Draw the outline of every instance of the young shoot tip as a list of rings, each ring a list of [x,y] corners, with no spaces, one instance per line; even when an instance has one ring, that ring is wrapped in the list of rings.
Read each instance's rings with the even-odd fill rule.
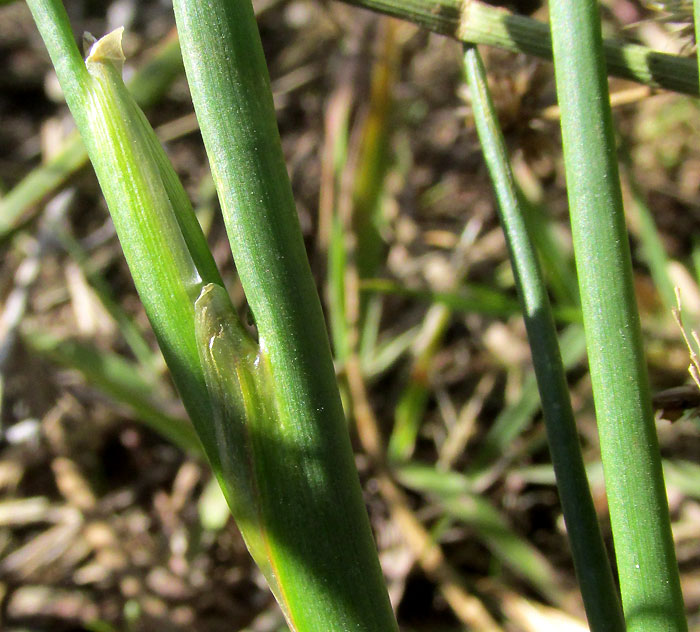
[[[111,62],[117,69],[121,73],[125,59],[122,44],[123,33],[125,29],[121,26],[101,38],[96,40],[91,34],[87,33],[84,36],[84,41],[88,42],[92,42],[86,61],[86,65],[89,71],[93,64],[102,64],[106,62]]]

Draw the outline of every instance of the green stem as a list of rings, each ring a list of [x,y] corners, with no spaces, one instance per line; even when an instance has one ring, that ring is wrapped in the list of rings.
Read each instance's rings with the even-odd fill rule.
[[[269,553],[274,562],[277,582],[283,593],[290,627],[299,632],[356,629],[381,632],[397,629],[382,577],[360,489],[336,381],[321,306],[311,274],[282,153],[265,62],[251,4],[246,0],[175,1],[174,5],[187,76],[220,199],[235,262],[257,326],[263,360],[269,364],[269,375],[278,421],[268,427],[266,440],[256,445],[257,479]]]
[[[194,303],[203,285],[209,282],[223,284],[188,199],[152,129],[121,80],[118,39],[111,39],[112,49],[83,61],[77,49],[64,7],[59,0],[29,0],[28,5],[51,57],[60,83],[98,178],[138,292],[184,404],[211,459],[216,441],[210,426],[211,408],[195,340],[194,323]]]
[[[625,225],[604,60],[598,4],[593,0],[553,0],[550,4],[556,81],[560,108],[570,214],[594,396],[623,605],[628,631],[687,630],[677,564],[671,535],[669,513],[651,403],[639,319],[635,301],[629,243]]]
[[[590,627],[594,631],[624,631],[624,621],[608,558],[605,549],[587,479],[548,296],[534,248],[528,234],[513,175],[509,163],[505,145],[488,89],[485,69],[476,48],[467,46],[464,58],[465,73],[470,90],[475,122],[499,204],[499,213],[509,250],[515,278],[522,306],[540,394],[549,444],[571,548]]]
[[[341,0],[346,3],[403,19],[434,32],[449,36],[468,44],[484,44],[551,60],[553,55],[548,24],[473,0]],[[640,45],[614,40],[607,40],[602,44],[608,72],[614,76],[695,96],[699,95],[697,60],[663,53]]]
[[[27,3],[46,46],[67,103],[76,121],[79,130],[87,129],[87,125],[84,99],[89,89],[90,78],[83,59],[77,47],[68,18],[62,3],[56,0],[31,0]]]

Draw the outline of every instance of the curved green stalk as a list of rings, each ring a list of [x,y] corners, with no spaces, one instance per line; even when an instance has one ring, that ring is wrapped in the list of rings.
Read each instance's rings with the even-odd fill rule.
[[[514,15],[503,9],[475,0],[340,0],[348,4],[372,10],[406,20],[431,31],[452,37],[466,44],[483,44],[551,60],[552,50],[550,31],[547,24],[521,15]],[[640,45],[616,40],[604,40],[603,51],[608,71],[611,75],[648,85],[696,96],[700,94],[698,83],[698,65],[696,59],[663,53]]]
[[[499,213],[508,246],[516,284],[521,302],[544,414],[545,424],[560,497],[576,570],[591,631],[622,631],[626,628],[588,484],[550,305],[534,247],[529,237],[505,145],[488,89],[485,70],[476,48],[467,46],[464,57],[465,72],[470,91],[475,123],[498,201]]]
[[[385,588],[363,501],[338,391],[320,302],[311,274],[282,153],[262,48],[250,0],[175,1],[174,6],[187,76],[217,188],[236,265],[257,326],[261,349],[269,367],[269,380],[277,418],[267,429],[255,455],[256,480],[265,519],[266,537],[291,627],[306,632],[354,629],[381,632],[397,629]]]
[[[564,153],[572,229],[593,390],[625,618],[629,631],[687,631],[678,571],[671,534],[667,500],[651,403],[638,314],[635,302],[629,244],[625,226],[603,54],[598,5],[594,0],[552,0],[550,6],[556,82],[561,114]]]

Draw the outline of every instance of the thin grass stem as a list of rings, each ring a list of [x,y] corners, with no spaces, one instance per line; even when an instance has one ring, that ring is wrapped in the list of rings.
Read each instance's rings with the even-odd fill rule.
[[[476,48],[467,46],[464,57],[465,73],[470,91],[475,122],[498,201],[499,213],[509,251],[523,312],[541,399],[548,439],[576,570],[590,626],[593,631],[624,631],[624,622],[620,605],[587,480],[548,296],[534,248],[528,234],[505,145],[488,89],[485,69]]]

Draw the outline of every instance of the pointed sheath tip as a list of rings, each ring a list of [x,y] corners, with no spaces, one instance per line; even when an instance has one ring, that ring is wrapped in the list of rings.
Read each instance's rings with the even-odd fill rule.
[[[116,29],[92,43],[89,53],[85,61],[89,71],[92,64],[98,64],[110,61],[117,69],[121,73],[125,59],[122,44],[122,39],[125,28],[123,26]]]

